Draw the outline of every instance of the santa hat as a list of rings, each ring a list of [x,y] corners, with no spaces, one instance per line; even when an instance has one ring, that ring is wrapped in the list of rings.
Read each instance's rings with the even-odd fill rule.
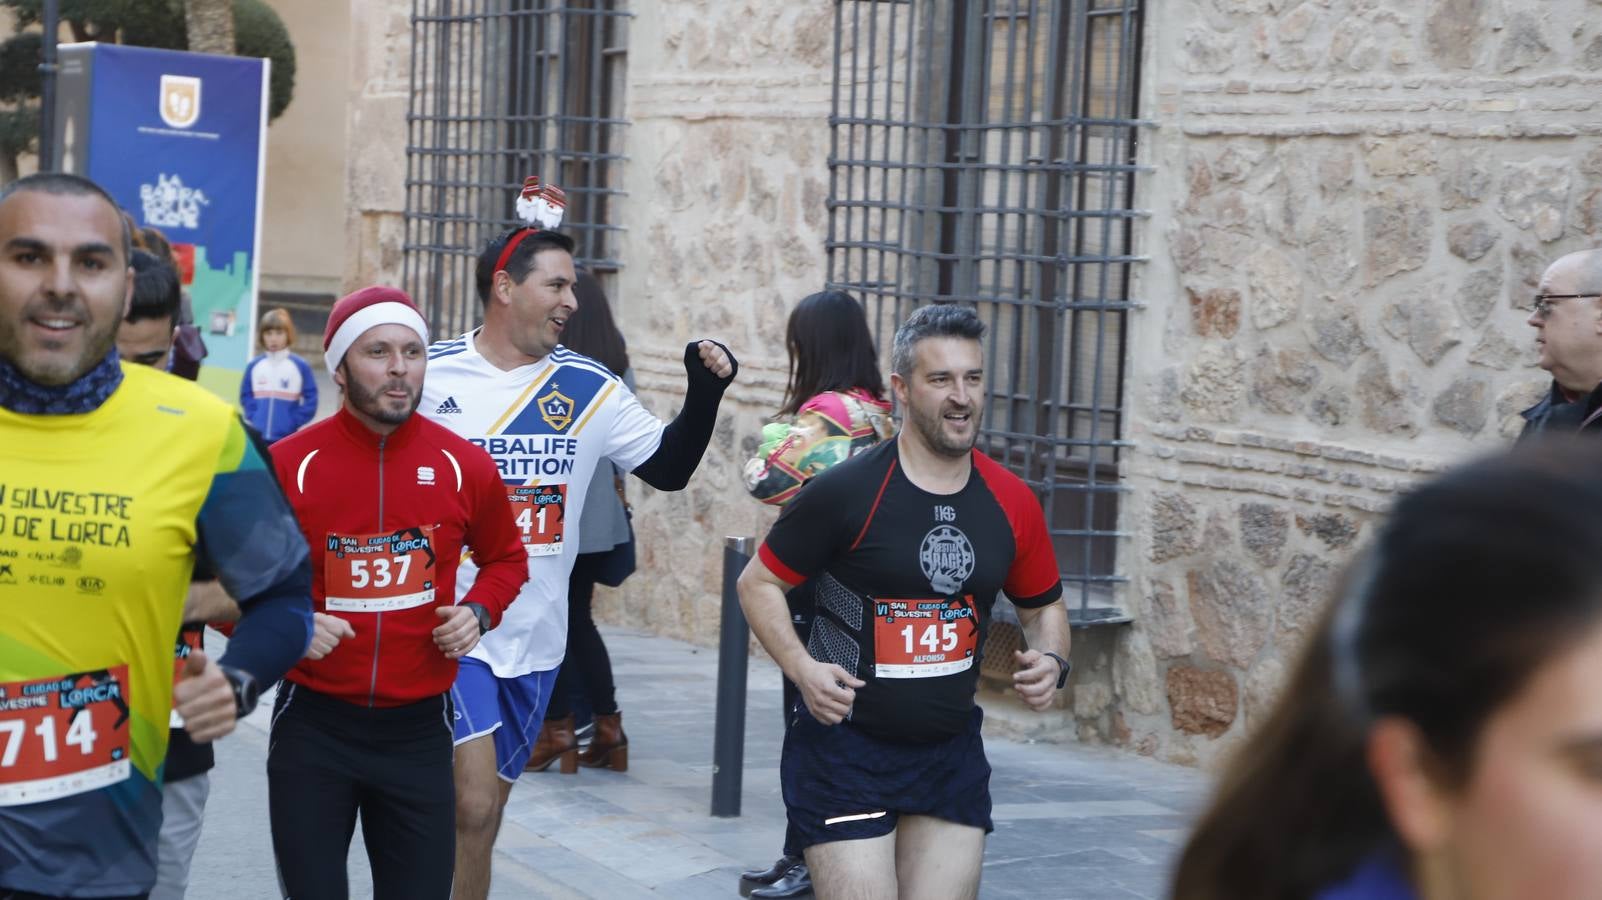
[[[336,302],[330,314],[324,336],[325,362],[330,373],[334,373],[350,346],[364,333],[374,327],[389,324],[402,325],[414,331],[425,345],[429,342],[427,325],[422,315],[408,295],[399,289],[383,286],[371,286],[347,295]]]

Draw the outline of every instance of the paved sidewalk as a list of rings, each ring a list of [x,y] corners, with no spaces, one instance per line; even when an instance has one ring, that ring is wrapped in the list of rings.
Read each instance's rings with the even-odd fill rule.
[[[494,862],[493,898],[736,898],[738,870],[766,864],[777,856],[784,830],[778,775],[781,729],[779,672],[766,660],[751,660],[742,817],[722,820],[709,816],[717,652],[638,633],[605,628],[631,748],[628,773],[585,769],[570,777],[550,771],[524,775],[512,793]],[[989,739],[996,830],[987,845],[981,897],[1039,900],[1122,900],[1160,897],[1187,820],[1203,799],[1207,780],[1198,772],[1100,748],[1020,743]],[[237,733],[220,744],[206,826],[197,853],[189,896],[196,899],[277,897],[267,824],[265,774],[267,709],[266,703]],[[359,827],[350,865],[352,898],[372,897]]]

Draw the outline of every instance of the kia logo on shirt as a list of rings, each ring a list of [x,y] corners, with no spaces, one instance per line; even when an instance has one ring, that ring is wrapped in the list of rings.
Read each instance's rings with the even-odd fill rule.
[[[105,583],[102,579],[92,576],[84,576],[77,579],[77,588],[81,593],[98,594],[104,589]]]

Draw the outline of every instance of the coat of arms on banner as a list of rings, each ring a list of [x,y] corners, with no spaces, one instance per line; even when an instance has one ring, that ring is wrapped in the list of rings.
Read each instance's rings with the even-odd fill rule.
[[[543,397],[538,398],[539,410],[544,421],[556,431],[561,432],[571,423],[574,410],[574,404],[572,399],[560,393],[553,384],[552,390]]]
[[[175,128],[188,128],[199,119],[201,100],[201,79],[196,77],[163,74],[160,80],[160,113],[164,122]]]

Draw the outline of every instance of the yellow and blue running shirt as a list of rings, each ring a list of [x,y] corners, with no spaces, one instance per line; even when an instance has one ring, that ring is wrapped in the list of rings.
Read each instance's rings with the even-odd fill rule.
[[[24,416],[0,408],[0,894],[4,889],[89,896],[141,894],[154,884],[155,848],[161,817],[160,784],[172,702],[174,637],[177,633],[198,544],[233,597],[252,597],[297,563],[298,535],[288,544],[261,499],[277,489],[269,468],[228,405],[187,381],[138,365],[123,367],[123,382],[98,409],[83,415]]]

